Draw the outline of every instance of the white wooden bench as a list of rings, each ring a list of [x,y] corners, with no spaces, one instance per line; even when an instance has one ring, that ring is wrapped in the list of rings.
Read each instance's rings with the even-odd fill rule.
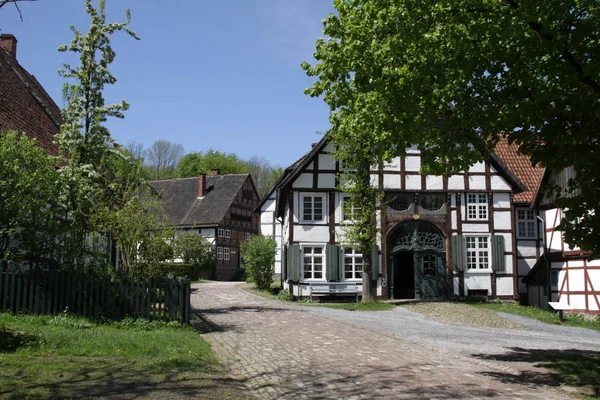
[[[311,304],[313,299],[313,294],[341,295],[355,295],[355,301],[358,302],[359,288],[357,283],[349,282],[312,282],[308,284],[310,300]]]
[[[564,316],[563,312],[565,311],[569,311],[574,309],[573,307],[566,303],[558,302],[548,302],[548,304],[553,310],[558,311],[559,315],[559,319],[562,323]]]

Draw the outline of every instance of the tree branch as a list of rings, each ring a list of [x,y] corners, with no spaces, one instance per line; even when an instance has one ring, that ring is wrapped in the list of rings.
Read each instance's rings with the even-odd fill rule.
[[[577,74],[582,78],[583,82],[596,92],[600,91],[600,84],[593,79],[589,74],[584,73],[582,64],[570,53],[568,49],[566,49],[561,52],[560,56],[572,66]],[[555,40],[555,36],[550,33],[544,33],[543,28],[541,24],[533,21],[528,21],[527,25],[541,36],[542,39],[551,42]],[[508,4],[515,10],[521,7],[515,0],[507,0]]]

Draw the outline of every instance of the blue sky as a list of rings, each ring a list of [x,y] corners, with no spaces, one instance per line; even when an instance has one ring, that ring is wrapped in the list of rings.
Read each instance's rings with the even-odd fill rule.
[[[328,129],[328,109],[324,102],[304,95],[302,90],[313,82],[300,68],[301,61],[311,61],[315,41],[322,36],[322,19],[333,11],[332,0],[107,0],[108,22],[124,21],[126,7],[132,12],[131,28],[143,39],[137,42],[122,32],[115,34],[110,41],[118,56],[110,69],[119,81],[104,92],[108,103],[125,99],[132,105],[124,120],[110,120],[108,125],[114,138],[121,143],[136,141],[147,146],[160,138],[182,144],[187,152],[214,149],[234,153],[242,158],[263,157],[276,165],[287,166],[309,150],[311,144],[322,138],[318,133]],[[33,74],[62,108],[61,89],[64,82],[57,72],[63,62],[77,63],[73,57],[56,51],[58,46],[69,43],[73,36],[68,26],[73,25],[82,31],[87,31],[89,19],[84,10],[84,0],[39,0],[19,3],[23,16],[23,23],[12,4],[0,9],[0,33],[12,33],[18,40],[17,57],[20,63]]]

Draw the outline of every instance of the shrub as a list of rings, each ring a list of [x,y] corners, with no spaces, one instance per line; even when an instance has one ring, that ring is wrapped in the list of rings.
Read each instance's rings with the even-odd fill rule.
[[[241,244],[240,249],[246,272],[259,290],[268,290],[272,284],[273,265],[275,260],[276,248],[276,244],[275,240],[269,237],[259,236],[254,236],[249,240]]]
[[[190,232],[177,236],[173,241],[173,248],[175,257],[182,259],[184,264],[191,264],[205,268],[209,268],[215,266],[215,256],[214,247],[201,235]]]
[[[289,290],[283,289],[278,293],[278,295],[277,296],[279,300],[286,301],[294,301],[295,299],[294,295],[289,292]]]

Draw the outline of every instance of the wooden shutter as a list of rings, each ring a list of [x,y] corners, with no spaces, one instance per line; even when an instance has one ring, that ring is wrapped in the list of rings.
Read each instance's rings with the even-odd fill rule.
[[[290,245],[288,249],[287,256],[287,276],[288,280],[295,282],[300,281],[301,273],[301,253],[299,245]]]
[[[504,236],[500,235],[492,235],[492,263],[493,263],[492,267],[495,272],[506,272],[505,258],[504,254],[505,250],[505,245]]]
[[[372,280],[378,280],[380,271],[379,254],[379,246],[375,245],[372,250],[371,253],[371,259],[372,277],[371,275]]]
[[[455,235],[451,237],[452,257],[452,266],[455,271],[464,271],[466,266],[465,252],[466,252],[465,244],[465,240],[464,236],[460,235]]]
[[[338,279],[340,282],[345,280],[345,263],[344,265],[345,255],[344,251],[340,246],[338,249],[339,258],[338,267]]]
[[[332,244],[326,246],[326,277],[327,281],[337,281],[339,278],[339,247],[336,245],[330,245]]]
[[[288,272],[287,269],[288,264],[287,260],[288,254],[288,247],[284,246],[283,250],[283,254],[281,260],[282,266],[281,264],[281,269],[283,281],[287,281]]]

